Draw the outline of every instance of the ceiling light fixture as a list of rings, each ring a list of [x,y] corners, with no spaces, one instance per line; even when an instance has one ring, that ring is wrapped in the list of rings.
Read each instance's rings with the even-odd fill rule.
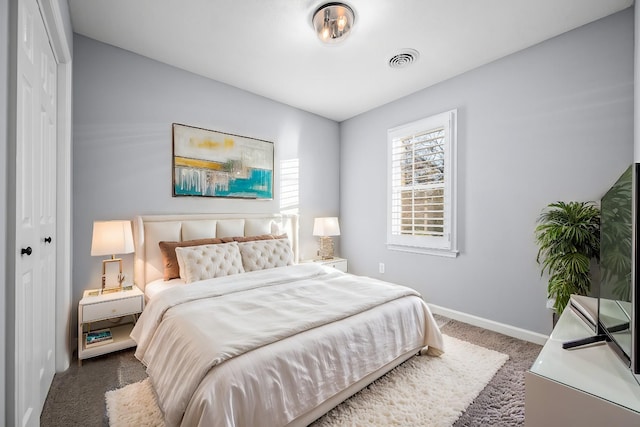
[[[343,3],[335,2],[331,2],[320,6],[313,15],[312,23],[317,34],[320,40],[325,43],[331,44],[340,42],[348,36],[355,19],[354,11],[350,7]]]

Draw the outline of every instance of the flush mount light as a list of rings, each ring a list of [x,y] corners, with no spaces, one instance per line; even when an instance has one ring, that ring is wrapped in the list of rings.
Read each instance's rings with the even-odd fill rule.
[[[354,23],[355,16],[353,10],[345,4],[336,2],[331,2],[320,6],[313,15],[312,23],[317,34],[320,40],[325,43],[331,44],[340,42],[347,37]]]

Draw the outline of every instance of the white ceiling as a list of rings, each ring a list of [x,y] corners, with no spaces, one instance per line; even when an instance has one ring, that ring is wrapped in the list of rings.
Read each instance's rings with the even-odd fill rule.
[[[69,0],[74,32],[337,121],[344,120],[532,45],[631,6],[634,0],[346,0],[356,13],[355,25],[348,39],[338,45],[322,45],[311,26],[312,13],[326,0]],[[386,62],[405,47],[419,50],[420,59],[408,68],[391,69]]]

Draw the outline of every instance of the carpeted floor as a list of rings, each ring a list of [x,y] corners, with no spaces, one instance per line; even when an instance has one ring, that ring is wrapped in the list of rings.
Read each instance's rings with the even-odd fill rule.
[[[542,346],[455,321],[450,321],[442,327],[442,331],[451,336],[509,355],[509,359],[497,373],[481,393],[456,422],[453,427],[470,426],[502,426],[507,427],[524,425],[524,407],[525,391],[524,374],[532,366],[540,351]]]
[[[143,366],[133,357],[133,350],[126,350],[117,353],[84,361],[83,366],[79,368],[75,362],[66,372],[56,374],[41,416],[41,426],[108,426],[105,406],[104,393],[144,379],[146,375]],[[542,347],[493,332],[437,316],[442,331],[447,335],[509,355],[509,359],[453,426],[524,426],[524,372],[530,368]]]
[[[417,426],[450,427],[473,401],[508,359],[508,355],[442,334],[446,351],[441,357],[420,356],[412,358],[337,406],[312,424],[312,427],[373,426]],[[105,396],[109,421],[113,427],[147,426],[152,427],[162,426],[164,418],[157,404],[157,398],[148,378],[140,382],[107,392]],[[240,413],[249,417],[238,425],[255,426],[250,414]]]

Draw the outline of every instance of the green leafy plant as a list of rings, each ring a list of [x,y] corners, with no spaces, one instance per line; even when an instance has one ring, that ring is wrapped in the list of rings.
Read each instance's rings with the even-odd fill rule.
[[[591,278],[590,272],[591,258],[599,262],[600,246],[600,210],[594,202],[564,202],[558,201],[547,206],[540,215],[535,232],[535,236],[539,249],[536,260],[542,267],[541,275],[546,272],[550,275],[548,285],[548,298],[555,298],[554,308],[559,315],[568,303],[571,294],[587,295],[590,290]]]

